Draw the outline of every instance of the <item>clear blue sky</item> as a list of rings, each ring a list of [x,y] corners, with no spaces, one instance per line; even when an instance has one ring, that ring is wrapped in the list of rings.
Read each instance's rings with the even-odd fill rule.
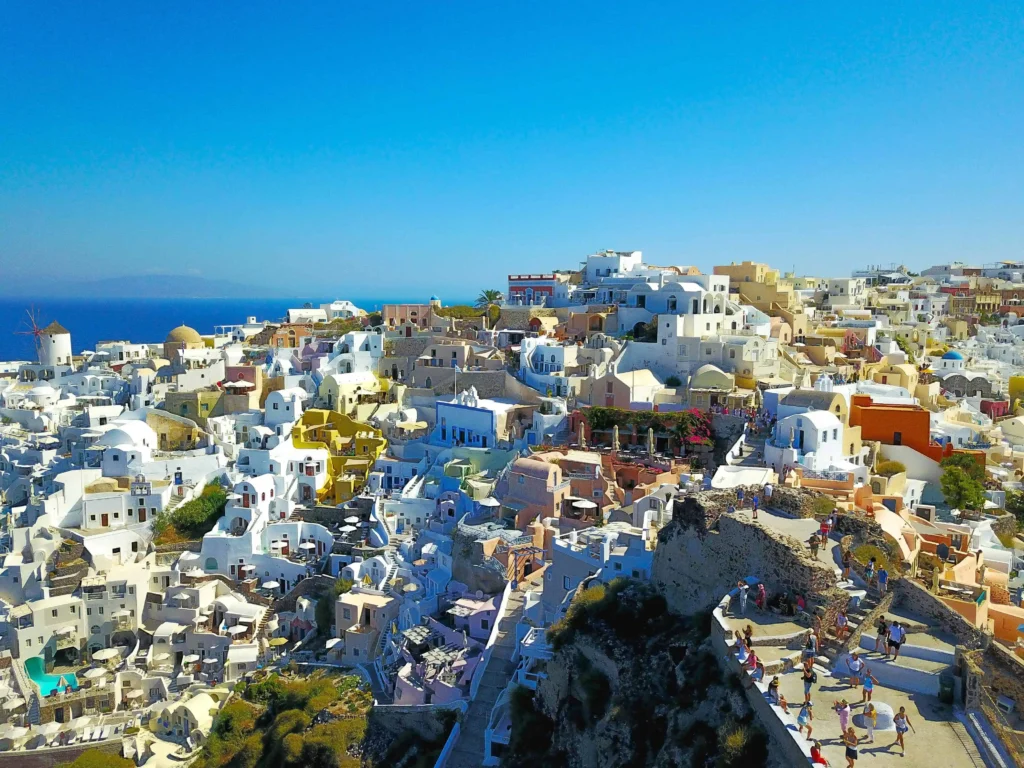
[[[507,272],[572,266],[597,248],[642,249],[652,263],[711,265],[747,257],[808,273],[843,274],[862,263],[898,261],[916,267],[955,258],[983,261],[1024,256],[1024,2],[768,3],[346,2],[318,3],[6,2],[0,27],[0,272],[16,275],[45,264],[48,274],[194,273],[258,284],[351,296],[468,295],[483,287],[503,287]]]

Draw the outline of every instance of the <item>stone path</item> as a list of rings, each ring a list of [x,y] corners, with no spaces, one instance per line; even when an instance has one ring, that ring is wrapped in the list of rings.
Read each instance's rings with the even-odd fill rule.
[[[515,628],[522,616],[524,597],[522,593],[514,591],[510,594],[506,614],[499,625],[498,635],[476,696],[462,720],[459,738],[445,768],[478,768],[483,764],[484,750],[484,732],[488,725],[492,710],[498,697],[507,686],[517,665],[511,660],[517,648]]]

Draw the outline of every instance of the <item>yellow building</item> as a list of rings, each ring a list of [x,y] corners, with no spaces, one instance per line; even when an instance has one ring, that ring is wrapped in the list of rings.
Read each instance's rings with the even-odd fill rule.
[[[750,283],[760,283],[764,285],[776,285],[779,279],[779,271],[764,263],[744,261],[739,264],[733,263],[729,265],[715,266],[712,272],[716,275],[729,275],[731,284]]]
[[[317,492],[320,501],[337,505],[352,499],[365,484],[377,458],[381,456],[386,448],[387,442],[378,429],[333,410],[311,409],[304,412],[293,428],[292,437],[293,445],[300,449],[326,449],[329,454],[327,483]]]

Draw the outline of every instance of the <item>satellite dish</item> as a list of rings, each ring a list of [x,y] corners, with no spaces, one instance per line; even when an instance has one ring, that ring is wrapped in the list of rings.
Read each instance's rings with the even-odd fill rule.
[[[950,551],[948,545],[941,543],[936,546],[936,554],[939,559],[944,561],[947,560]]]

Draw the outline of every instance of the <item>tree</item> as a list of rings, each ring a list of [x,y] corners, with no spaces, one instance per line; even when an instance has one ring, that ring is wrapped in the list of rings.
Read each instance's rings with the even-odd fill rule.
[[[672,375],[667,378],[665,382],[665,386],[671,388],[676,388],[680,387],[682,383],[680,378],[676,375]]]
[[[1006,491],[1005,510],[1014,515],[1017,520],[1018,528],[1024,527],[1024,492],[1009,490]]]
[[[493,289],[482,290],[476,301],[476,307],[485,307],[499,302],[503,299],[503,295],[501,291]]]
[[[940,486],[946,502],[952,507],[962,510],[966,509],[975,510],[981,509],[984,504],[984,490],[982,485],[959,466],[949,466],[943,474],[940,480]]]
[[[353,582],[347,579],[338,578],[333,584],[320,595],[316,603],[315,612],[318,634],[325,636],[329,635],[335,616],[335,604],[338,596],[351,590]]]
[[[876,474],[886,477],[890,477],[907,471],[905,465],[897,461],[883,461],[878,464],[876,468]]]
[[[985,471],[984,466],[977,461],[973,455],[966,453],[953,453],[953,454],[941,460],[940,465],[944,470],[953,467],[957,467],[963,470],[974,480],[979,483],[983,482],[985,478]]]

